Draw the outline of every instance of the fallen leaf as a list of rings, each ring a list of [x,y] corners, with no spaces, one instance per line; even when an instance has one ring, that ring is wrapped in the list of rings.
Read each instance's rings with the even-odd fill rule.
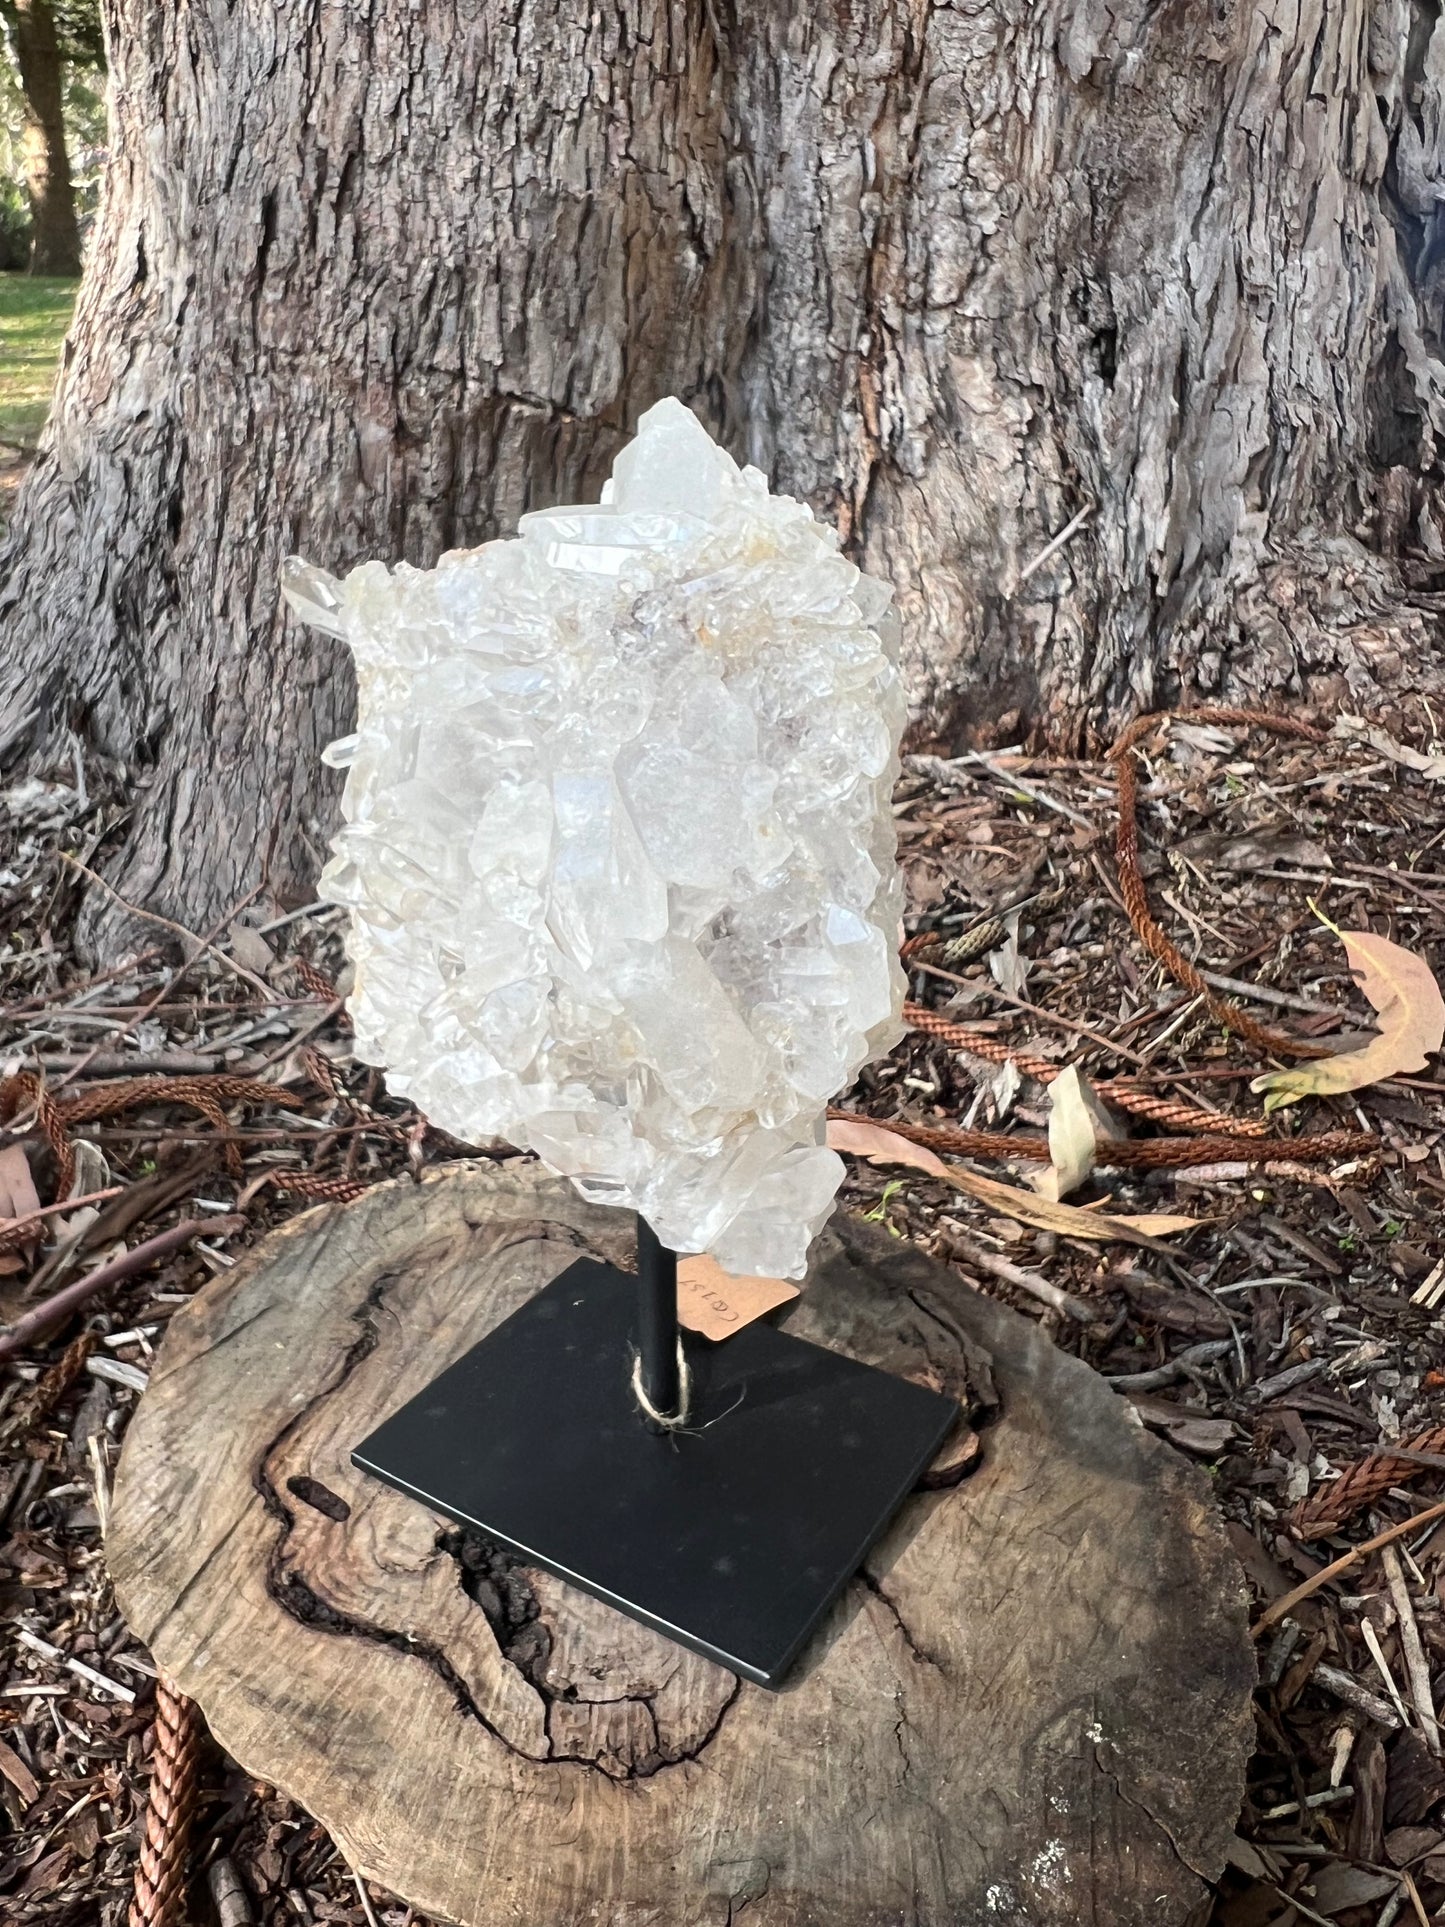
[[[33,1866],[26,1879],[16,1891],[21,1896],[33,1898],[48,1894],[63,1884],[71,1868],[73,1856],[68,1845],[62,1845],[59,1849],[44,1857]]]
[[[1086,1080],[1074,1065],[1067,1065],[1049,1088],[1050,1110],[1048,1129],[1050,1167],[1031,1176],[1030,1185],[1043,1196],[1058,1201],[1079,1187],[1094,1170],[1099,1136],[1116,1137],[1119,1131]]]
[[[1384,1836],[1385,1857],[1396,1867],[1408,1865],[1437,1849],[1445,1839],[1437,1827],[1408,1826],[1393,1829]]]
[[[1139,1231],[1160,1237],[1195,1229],[1203,1221],[1187,1215],[1167,1213],[1113,1214],[1115,1222],[1127,1225]]]
[[[863,1157],[872,1162],[902,1164],[943,1179],[951,1179],[954,1175],[938,1156],[926,1147],[915,1144],[882,1126],[860,1120],[830,1119],[826,1128],[826,1142],[830,1149]]]
[[[14,1143],[0,1151],[0,1219],[13,1220],[29,1216],[40,1209],[40,1200],[34,1184],[27,1157],[22,1146]]]
[[[1007,932],[1003,943],[988,954],[988,966],[995,980],[1009,996],[1023,997],[1030,966],[1029,960],[1020,954],[1018,940],[1018,917],[1012,915],[1007,922]]]
[[[1445,756],[1431,756],[1410,748],[1378,726],[1368,724],[1359,716],[1341,715],[1336,721],[1333,733],[1339,737],[1362,741],[1379,754],[1432,780],[1445,781]]]
[[[1226,1848],[1226,1861],[1253,1880],[1276,1880],[1281,1877],[1278,1864],[1272,1861],[1267,1862],[1257,1847],[1235,1835]]]
[[[1175,720],[1170,724],[1169,741],[1171,752],[1176,743],[1212,755],[1230,753],[1236,748],[1234,738],[1217,726],[1185,723]]]
[[[1072,1206],[948,1165],[926,1148],[912,1143],[884,1127],[863,1121],[832,1119],[827,1124],[828,1148],[868,1158],[871,1162],[908,1164],[951,1184],[1017,1222],[1061,1235],[1101,1242],[1120,1240],[1169,1253],[1153,1232],[1156,1227],[1162,1234],[1192,1226],[1198,1221],[1161,1214],[1146,1214],[1136,1220]]]
[[[20,1757],[8,1744],[0,1739],[0,1773],[14,1787],[24,1805],[28,1806],[39,1797],[40,1787],[33,1774]]]
[[[1370,931],[1338,931],[1353,973],[1380,1019],[1379,1033],[1361,1048],[1310,1061],[1254,1079],[1250,1090],[1266,1094],[1265,1111],[1269,1112],[1307,1096],[1348,1092],[1396,1075],[1425,1069],[1429,1055],[1439,1050],[1445,1035],[1445,999],[1431,970],[1421,957]]]
[[[259,976],[266,976],[275,963],[275,953],[259,931],[247,925],[241,924],[233,928],[228,940],[229,953],[245,968]]]
[[[1398,1890],[1401,1880],[1394,1874],[1351,1865],[1342,1861],[1332,1861],[1312,1872],[1305,1890],[1316,1913],[1332,1916],[1382,1899]]]
[[[1098,1242],[1117,1240],[1133,1243],[1168,1254],[1168,1249],[1158,1238],[1121,1218],[1055,1201],[967,1171],[945,1168],[943,1175],[958,1188],[1018,1222],[1061,1235]]]

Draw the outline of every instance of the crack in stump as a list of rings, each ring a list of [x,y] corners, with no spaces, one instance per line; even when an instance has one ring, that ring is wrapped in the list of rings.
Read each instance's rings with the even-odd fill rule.
[[[267,1556],[266,1591],[279,1608],[299,1623],[340,1636],[361,1638],[422,1659],[450,1690],[458,1707],[510,1752],[534,1765],[576,1766],[601,1774],[612,1782],[651,1778],[667,1767],[694,1762],[715,1739],[742,1686],[737,1678],[708,1730],[694,1746],[670,1755],[660,1750],[653,1764],[611,1772],[597,1760],[555,1753],[551,1733],[551,1708],[576,1696],[556,1693],[542,1678],[551,1652],[551,1635],[543,1624],[522,1556],[467,1528],[438,1534],[437,1549],[458,1561],[463,1588],[485,1616],[501,1653],[542,1700],[549,1752],[540,1758],[519,1747],[484,1714],[459,1673],[441,1649],[421,1639],[337,1610],[319,1595],[304,1574],[287,1565],[286,1548],[295,1519],[266,1468],[322,1400],[335,1396],[380,1343],[379,1318],[388,1290],[409,1273],[410,1263],[382,1269],[350,1316],[360,1328],[329,1384],[278,1430],[261,1454],[252,1482],[267,1513],[284,1528]],[[350,1505],[320,1482],[302,1475],[287,1480],[289,1493],[342,1524],[350,1517]],[[552,1229],[544,1220],[513,1221],[496,1249],[530,1241]],[[658,1732],[654,1696],[625,1695],[599,1704],[644,1703]]]
[[[860,1568],[858,1576],[867,1591],[880,1601],[896,1625],[907,1648],[917,1662],[928,1666],[946,1677],[947,1670],[937,1656],[918,1644],[895,1602],[872,1571],[865,1565]]]

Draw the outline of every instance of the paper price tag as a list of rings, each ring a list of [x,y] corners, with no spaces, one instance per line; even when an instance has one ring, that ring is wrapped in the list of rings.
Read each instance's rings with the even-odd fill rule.
[[[750,1276],[739,1277],[728,1274],[709,1257],[700,1255],[680,1258],[678,1266],[678,1314],[681,1325],[714,1341],[724,1340],[760,1316],[800,1295],[798,1286],[779,1280]]]

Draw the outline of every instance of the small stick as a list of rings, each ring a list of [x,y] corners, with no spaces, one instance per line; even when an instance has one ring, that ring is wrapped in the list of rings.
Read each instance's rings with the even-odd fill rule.
[[[1022,794],[1028,799],[1065,817],[1092,834],[1099,834],[1099,825],[1009,770],[1001,769],[985,755],[981,765],[998,781]]]
[[[1261,1813],[1259,1817],[1261,1821],[1276,1821],[1295,1816],[1303,1810],[1312,1811],[1347,1802],[1355,1798],[1354,1786],[1336,1786],[1307,1796],[1303,1801],[1292,1801],[1280,1804]]]
[[[1441,1739],[1435,1711],[1429,1667],[1399,1553],[1395,1546],[1382,1549],[1381,1558],[1399,1626],[1401,1649],[1412,1698],[1426,1743],[1432,1753],[1438,1756],[1441,1750]]]
[[[1378,1636],[1372,1623],[1367,1619],[1361,1619],[1360,1628],[1364,1642],[1378,1671],[1381,1675],[1397,1711],[1402,1725],[1407,1724],[1409,1716],[1397,1684],[1386,1659]]]
[[[256,1075],[280,1061],[303,1044],[345,1009],[345,1000],[337,997],[323,1009],[320,1014],[298,1031],[288,1034],[287,1038],[274,1050],[253,1065],[251,1074]]]
[[[259,893],[262,887],[259,883],[232,907],[204,937],[198,937],[170,920],[127,903],[112,886],[86,865],[61,851],[62,859],[92,879],[127,911],[167,928],[217,958],[221,963],[257,988],[270,1004],[277,1001],[272,988],[217,948],[213,941]],[[180,968],[172,974],[140,1013],[129,1021],[110,1041],[114,1042],[129,1033],[163,1002],[195,961],[199,952],[183,958]],[[100,1052],[99,1042],[86,1058],[60,1078],[57,1088],[61,1088],[79,1074]]]
[[[1063,1015],[1049,1011],[1015,996],[992,982],[985,987],[985,994],[1009,1004],[1015,1008],[1048,1024],[1082,1036],[1115,1056],[1135,1064],[1147,1066],[1147,1060],[1127,1046],[1111,1041],[1107,1036]],[[961,986],[970,987],[970,980],[943,968],[911,959],[908,967]]]
[[[45,1070],[67,1072],[66,1083],[83,1072],[98,1077],[163,1073],[181,1075],[209,1074],[232,1066],[224,1065],[219,1055],[179,1051],[162,1051],[145,1055],[103,1050],[82,1054],[75,1052],[25,1052],[27,1062]]]
[[[45,1218],[57,1215],[119,1195],[127,1187],[113,1186],[41,1207],[20,1217],[12,1219],[0,1218],[0,1237],[11,1238],[18,1231],[27,1228]]]
[[[1379,1447],[1368,1455],[1369,1460],[1401,1460],[1439,1471],[1445,1471],[1445,1455],[1426,1451],[1411,1450],[1400,1447]]]
[[[272,987],[218,947],[213,938],[260,893],[259,883],[228,911],[214,931],[200,936],[172,920],[128,902],[102,877],[86,864],[65,852],[59,852],[63,860],[98,884],[124,910],[171,931],[188,943],[198,945],[214,957],[222,966],[251,984],[270,1002],[277,1001]]]
[[[100,1526],[102,1544],[108,1531],[110,1507],[110,1486],[108,1465],[98,1434],[92,1433],[87,1440],[87,1450],[91,1465],[95,1507]]]
[[[1090,502],[1077,512],[1063,528],[1020,570],[1015,587],[1008,599],[1059,551],[1084,525],[1095,511],[1095,504]]]
[[[339,914],[339,907],[322,900],[317,900],[276,918],[260,926],[257,933],[264,937],[309,916],[326,913],[333,915]]]
[[[1241,998],[1311,1015],[1329,1015],[1348,1023],[1353,1017],[1353,1013],[1339,1006],[1277,990],[1271,986],[1253,983],[1201,968],[1201,975],[1210,986]]]
[[[163,955],[162,947],[157,944],[128,959],[91,977],[61,1009],[78,1009],[84,997],[100,984],[133,974],[138,976],[143,966]],[[0,1018],[17,1021],[21,1016],[47,1015],[52,1007],[38,996],[32,996],[12,1006],[0,1006]]]
[[[17,1628],[15,1634],[18,1641],[47,1658],[62,1665],[78,1677],[99,1688],[125,1703],[133,1704],[136,1698],[135,1692],[65,1653],[60,1649],[23,1628]]]
[[[1418,1921],[1421,1927],[1431,1927],[1431,1922],[1409,1869],[1401,1869],[1400,1874]]]
[[[254,1919],[248,1896],[233,1862],[222,1855],[207,1869],[207,1882],[221,1927],[254,1927]]]
[[[1368,1554],[1405,1536],[1417,1529],[1445,1517],[1445,1501],[1441,1501],[1384,1530],[1345,1553],[1267,1607],[1252,1627],[1252,1637],[1256,1638],[1301,1603]]]
[[[104,1264],[36,1306],[7,1327],[0,1327],[0,1361],[16,1354],[44,1329],[76,1308],[107,1285],[134,1274],[153,1261],[183,1247],[195,1237],[222,1235],[243,1229],[247,1220],[234,1215],[183,1221]]]
[[[1316,1927],[1336,1927],[1333,1921],[1307,1906],[1297,1894],[1291,1894],[1271,1882],[1271,1890],[1295,1912]],[[1281,1918],[1288,1919],[1288,1912]]]
[[[1098,1322],[1098,1314],[1094,1307],[1059,1287],[1038,1273],[1020,1267],[998,1254],[992,1253],[952,1228],[954,1221],[944,1220],[949,1227],[949,1248],[958,1260],[990,1274],[1032,1296],[1052,1309],[1082,1324],[1091,1325]]]
[[[356,1870],[352,1869],[352,1877],[357,1889],[369,1927],[381,1927],[361,1876]]]

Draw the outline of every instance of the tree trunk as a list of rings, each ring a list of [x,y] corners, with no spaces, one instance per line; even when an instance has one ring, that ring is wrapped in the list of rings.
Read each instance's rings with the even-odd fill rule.
[[[309,890],[335,806],[317,751],[347,726],[353,691],[344,652],[283,614],[277,563],[292,548],[338,570],[370,555],[430,564],[442,549],[511,533],[523,508],[594,491],[640,410],[668,391],[687,399],[734,450],[839,523],[855,556],[897,585],[920,745],[1041,736],[1067,747],[1179,692],[1293,698],[1427,680],[1445,557],[1436,438],[1445,421],[1439,205],[1445,29],[1426,0],[1223,0],[1216,6],[1097,0],[859,0],[802,8],[633,0],[584,16],[522,0],[315,1],[201,0],[182,10],[109,0],[115,125],[106,196],[51,426],[0,561],[0,618],[10,670],[0,692],[0,755],[43,754],[73,728],[133,773],[137,804],[112,874],[124,895],[203,923],[262,876],[283,900]]]
[[[63,65],[50,0],[13,0],[7,11],[25,103],[22,162],[32,219],[32,241],[29,271],[36,275],[77,276],[81,273],[81,250],[63,116]]]

